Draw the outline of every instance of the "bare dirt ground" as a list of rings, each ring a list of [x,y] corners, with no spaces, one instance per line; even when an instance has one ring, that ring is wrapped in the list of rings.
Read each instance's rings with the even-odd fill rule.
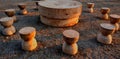
[[[17,12],[19,10],[17,6],[18,3],[22,2],[27,3],[27,10],[30,12],[26,15],[20,15],[16,14],[18,20],[19,21],[13,24],[16,27],[17,31],[13,36],[2,36],[4,35],[0,34],[0,59],[120,59],[120,31],[116,32],[113,36],[113,41],[111,45],[104,45],[98,42],[97,43],[96,36],[98,32],[99,34],[99,24],[105,22],[110,22],[100,19],[101,13],[99,12],[101,7],[107,7],[111,8],[111,12],[110,13],[120,14],[120,0],[79,0],[83,5],[83,10],[82,15],[80,18],[80,19],[79,23],[72,27],[62,28],[57,28],[45,25],[40,22],[39,21],[39,14],[37,10],[34,10],[35,4],[31,1],[33,0],[0,0],[0,18],[2,17],[6,17],[6,16],[3,11],[3,10],[11,8],[15,8]],[[62,42],[63,44],[62,36],[62,32],[67,29],[73,29],[79,32],[80,34],[80,38],[78,42],[79,50],[79,51],[75,56],[71,56],[66,54],[62,52]],[[37,31],[36,38],[38,42],[38,46],[39,48],[35,51],[31,52],[23,51],[21,48],[21,39],[18,33],[19,29],[26,26],[31,26],[35,27]],[[95,12],[91,14],[86,12],[86,3],[89,2],[94,2],[95,4]],[[0,29],[4,28],[1,25],[0,24]]]

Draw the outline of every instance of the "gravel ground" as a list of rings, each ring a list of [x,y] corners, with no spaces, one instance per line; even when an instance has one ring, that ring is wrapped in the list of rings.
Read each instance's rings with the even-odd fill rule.
[[[103,20],[99,17],[101,17],[101,13],[99,11],[101,7],[107,7],[111,8],[111,10],[110,14],[112,13],[119,14],[120,16],[120,0],[79,0],[79,2],[82,2],[83,6],[83,10],[82,15],[80,18],[80,19],[79,23],[72,27],[62,28],[57,28],[49,26],[42,24],[39,20],[39,15],[38,11],[34,9],[36,7],[32,0],[0,0],[0,18],[2,17],[6,17],[6,16],[3,11],[4,10],[10,8],[15,8],[17,12],[19,10],[17,6],[18,3],[22,2],[27,3],[27,10],[30,12],[26,15],[18,15],[16,12],[16,15],[18,20],[19,21],[13,24],[16,27],[17,31],[14,35],[10,36],[2,36],[4,35],[0,34],[0,59],[120,59],[120,31],[116,32],[113,36],[113,41],[111,45],[105,45],[98,42],[97,43],[96,36],[98,32],[99,34],[99,24],[105,22],[110,22],[108,21]],[[75,55],[74,56],[68,55],[62,52],[62,45],[63,41],[62,38],[62,32],[68,29],[73,29],[79,32],[80,34],[80,38],[78,42],[79,50],[79,52]],[[22,27],[26,27],[24,26],[31,26],[35,27],[37,31],[36,38],[36,39],[38,43],[38,48],[37,50],[32,52],[24,51],[21,48],[21,40],[22,40],[19,35],[18,32]],[[87,10],[86,5],[87,2],[94,2],[95,4],[95,12],[91,14],[92,13],[87,13],[86,10]],[[1,25],[0,24],[0,29],[4,28]]]

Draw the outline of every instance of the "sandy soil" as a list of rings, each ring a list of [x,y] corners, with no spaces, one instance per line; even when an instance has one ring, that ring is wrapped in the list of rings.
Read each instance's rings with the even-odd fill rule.
[[[108,21],[102,20],[100,17],[101,15],[99,11],[101,7],[107,7],[111,8],[111,12],[110,13],[120,14],[120,0],[79,0],[83,5],[83,10],[82,15],[80,19],[79,23],[72,27],[62,28],[57,28],[45,25],[40,22],[39,21],[39,13],[38,11],[34,9],[35,5],[32,1],[33,0],[0,0],[0,18],[2,17],[6,17],[6,16],[3,11],[4,10],[10,8],[15,8],[17,12],[19,10],[17,6],[18,3],[23,2],[27,3],[27,10],[30,12],[26,15],[18,15],[16,12],[16,14],[18,21],[19,22],[14,23],[15,28],[16,26],[17,32],[12,36],[2,36],[4,35],[0,34],[0,59],[120,59],[120,31],[116,32],[113,36],[113,41],[111,45],[105,45],[98,42],[97,43],[96,36],[98,32],[99,34],[99,24],[105,22],[110,22]],[[62,50],[62,42],[63,44],[62,36],[62,32],[67,29],[73,29],[79,32],[80,34],[80,38],[78,42],[79,50],[79,51],[75,56],[71,56],[63,53]],[[38,42],[38,48],[37,50],[32,52],[24,51],[21,48],[21,39],[18,33],[19,29],[26,26],[31,26],[35,27],[37,31],[36,38]],[[86,12],[86,3],[89,2],[94,2],[95,4],[95,12],[91,14]],[[0,24],[0,29],[4,28],[1,25]]]

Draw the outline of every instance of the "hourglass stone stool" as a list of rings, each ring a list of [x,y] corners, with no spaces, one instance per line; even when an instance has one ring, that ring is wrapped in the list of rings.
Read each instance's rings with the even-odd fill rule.
[[[100,26],[101,27],[100,30],[101,34],[100,32],[97,37],[98,42],[105,44],[111,44],[112,42],[112,34],[113,34],[115,30],[115,26],[111,24],[107,23],[101,23]]]
[[[36,29],[32,27],[25,27],[21,29],[20,28],[19,32],[22,39],[23,39],[22,44],[22,49],[28,51],[32,51],[36,49],[37,47],[37,42],[35,38],[36,33]]]
[[[101,11],[102,17],[104,20],[108,20],[109,18],[108,12],[109,13],[110,12],[110,8],[104,7],[102,7],[100,11]]]
[[[63,36],[64,42],[62,48],[63,52],[70,55],[75,55],[78,51],[78,47],[77,43],[79,39],[79,33],[77,31],[73,30],[66,30],[63,32]]]
[[[13,21],[17,21],[15,14],[15,9],[7,9],[6,8],[5,13],[8,17],[11,17],[15,20]]]
[[[22,3],[19,3],[18,6],[20,10],[20,14],[25,15],[28,13],[27,9],[26,8],[26,4]]]
[[[15,27],[12,25],[14,23],[14,19],[11,17],[4,17],[0,19],[0,21],[1,25],[5,28],[2,30],[2,34],[5,35],[13,35],[16,31]]]
[[[87,3],[87,7],[89,8],[88,11],[89,13],[93,13],[94,11],[94,3]]]
[[[110,23],[114,25],[115,25],[115,30],[118,31],[119,30],[119,26],[120,16],[116,14],[110,14]]]

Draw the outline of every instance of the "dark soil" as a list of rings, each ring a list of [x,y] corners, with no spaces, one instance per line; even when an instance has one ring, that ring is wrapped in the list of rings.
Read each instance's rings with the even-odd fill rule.
[[[72,27],[62,28],[58,28],[49,26],[42,24],[39,20],[39,12],[36,10],[35,9],[36,5],[34,4],[32,0],[0,0],[0,18],[2,17],[6,17],[6,16],[3,11],[6,9],[13,8],[15,8],[17,12],[19,10],[17,6],[18,3],[22,2],[27,3],[27,10],[30,12],[26,15],[18,15],[16,12],[16,14],[18,21],[14,23],[15,28],[16,26],[17,31],[14,35],[10,36],[2,36],[4,35],[0,34],[0,59],[120,59],[120,31],[116,32],[113,36],[113,41],[111,45],[105,45],[98,42],[97,43],[96,36],[98,32],[99,34],[99,24],[105,22],[110,22],[108,21],[103,20],[99,17],[101,17],[100,8],[103,7],[107,7],[111,8],[111,10],[110,14],[112,13],[119,14],[120,16],[120,0],[79,0],[83,5],[83,10],[82,15],[80,18],[80,19],[79,23]],[[79,32],[80,34],[80,38],[78,42],[79,50],[79,51],[76,55],[72,56],[66,54],[62,52],[62,42],[63,44],[62,36],[62,32],[68,29],[73,29]],[[37,50],[32,52],[24,51],[21,48],[21,39],[18,32],[22,27],[26,27],[24,26],[30,26],[35,27],[37,31],[36,38],[36,39],[38,43],[38,48]],[[89,13],[85,11],[87,10],[86,3],[89,2],[94,2],[95,4],[95,12],[93,13]],[[1,25],[0,24],[0,29],[4,28]]]

